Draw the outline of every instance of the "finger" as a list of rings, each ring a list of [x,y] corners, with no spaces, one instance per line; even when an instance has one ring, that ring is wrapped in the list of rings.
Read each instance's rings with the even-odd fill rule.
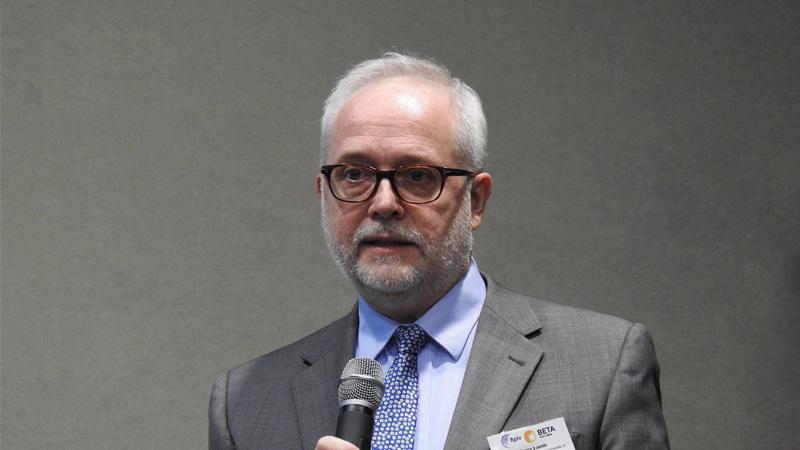
[[[341,439],[331,436],[326,436],[319,439],[316,445],[316,450],[359,450],[357,447],[350,443]]]

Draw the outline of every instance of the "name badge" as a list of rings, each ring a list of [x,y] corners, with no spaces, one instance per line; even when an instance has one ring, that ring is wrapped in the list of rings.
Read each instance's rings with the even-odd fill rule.
[[[575,450],[563,417],[557,418],[534,425],[500,433],[487,438],[491,450]]]

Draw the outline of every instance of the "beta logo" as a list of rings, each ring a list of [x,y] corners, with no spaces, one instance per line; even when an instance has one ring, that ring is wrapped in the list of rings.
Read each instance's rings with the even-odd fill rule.
[[[536,430],[539,437],[549,436],[556,431],[554,426],[547,426]]]
[[[501,437],[501,444],[506,448],[511,448],[514,444],[522,439],[522,437],[518,435],[514,434],[506,434]]]

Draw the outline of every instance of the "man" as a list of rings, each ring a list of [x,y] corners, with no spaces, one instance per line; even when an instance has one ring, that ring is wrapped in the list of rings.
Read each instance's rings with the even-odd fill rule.
[[[361,296],[350,315],[299,341],[233,369],[216,380],[210,404],[210,448],[215,449],[355,449],[352,445],[333,437],[337,415],[337,381],[344,364],[355,355],[376,358],[387,374],[386,393],[377,412],[373,448],[486,449],[490,435],[563,417],[575,448],[669,448],[660,403],[658,366],[649,334],[644,327],[617,318],[540,301],[507,291],[478,270],[472,254],[472,231],[480,226],[492,188],[492,177],[482,169],[486,158],[486,124],[478,95],[441,66],[423,59],[393,53],[357,65],[340,81],[326,102],[321,129],[322,169],[317,178],[325,236],[333,258]]]

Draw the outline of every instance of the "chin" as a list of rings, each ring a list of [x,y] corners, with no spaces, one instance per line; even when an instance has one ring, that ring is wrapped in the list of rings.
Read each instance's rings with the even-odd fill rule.
[[[373,263],[367,264],[357,264],[355,276],[361,284],[369,289],[386,293],[399,293],[406,292],[418,286],[422,278],[422,273],[417,267],[400,262],[397,258],[392,257],[388,258],[383,258]]]

